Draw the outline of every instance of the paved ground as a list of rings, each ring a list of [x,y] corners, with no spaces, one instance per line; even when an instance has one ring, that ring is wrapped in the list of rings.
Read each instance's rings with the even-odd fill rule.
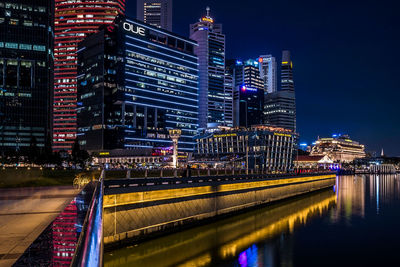
[[[61,186],[59,187],[25,188],[11,189],[0,189],[0,267],[7,266],[11,266],[24,252],[39,235],[57,216],[78,192],[78,191],[69,186]]]

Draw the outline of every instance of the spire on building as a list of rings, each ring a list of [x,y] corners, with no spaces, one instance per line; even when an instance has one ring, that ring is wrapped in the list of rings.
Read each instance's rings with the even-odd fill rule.
[[[386,156],[384,155],[384,151],[382,147],[381,153],[381,157],[382,157]]]

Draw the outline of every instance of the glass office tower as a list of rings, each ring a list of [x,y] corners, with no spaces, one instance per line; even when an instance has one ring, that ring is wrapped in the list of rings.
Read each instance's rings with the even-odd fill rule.
[[[190,38],[196,41],[198,45],[195,49],[195,53],[199,58],[199,122],[200,128],[206,128],[213,125],[227,125],[227,119],[224,114],[226,100],[225,87],[225,36],[222,32],[222,25],[214,23],[213,19],[209,13],[210,9],[207,7],[207,15],[201,18],[197,23],[190,25]]]
[[[259,66],[259,62],[255,60],[250,59],[244,62],[237,61],[234,68],[235,86],[235,90],[236,92],[234,102],[236,102],[235,119],[234,126],[248,127],[255,125],[263,124],[262,116],[264,95],[264,83],[260,76]]]
[[[51,81],[51,67],[52,59],[51,55],[52,39],[52,0],[15,0],[11,1],[0,1],[0,151],[22,151],[32,146],[44,148],[49,127],[49,100]]]
[[[80,43],[78,54],[79,61],[78,90],[78,137],[82,146],[91,151],[129,150],[138,154],[147,154],[155,151],[168,150],[172,145],[172,141],[169,137],[168,130],[173,129],[182,129],[182,134],[179,140],[179,151],[186,152],[192,152],[194,147],[193,136],[197,133],[198,123],[198,69],[197,58],[194,54],[194,48],[197,44],[191,40],[136,20],[130,20],[119,16],[114,25],[102,28],[100,32],[90,36]]]

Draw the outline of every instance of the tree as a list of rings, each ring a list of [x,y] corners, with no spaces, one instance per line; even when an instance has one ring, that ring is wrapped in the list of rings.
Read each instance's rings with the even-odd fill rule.
[[[78,164],[82,165],[83,168],[84,166],[86,161],[90,159],[90,156],[88,152],[84,150],[82,150],[79,144],[78,140],[76,140],[73,147],[71,155],[72,156],[72,160],[74,164]]]

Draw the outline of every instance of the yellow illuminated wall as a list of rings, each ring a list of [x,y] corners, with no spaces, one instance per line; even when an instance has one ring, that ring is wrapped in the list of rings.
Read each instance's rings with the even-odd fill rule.
[[[126,239],[142,237],[150,233],[160,231],[218,215],[225,214],[262,204],[302,194],[335,185],[336,175],[321,175],[307,177],[248,182],[242,182],[223,184],[216,186],[207,185],[207,186],[188,187],[121,194],[104,196],[104,211],[103,215],[104,229],[104,240],[105,244],[116,242]],[[292,226],[295,219],[287,218]]]

